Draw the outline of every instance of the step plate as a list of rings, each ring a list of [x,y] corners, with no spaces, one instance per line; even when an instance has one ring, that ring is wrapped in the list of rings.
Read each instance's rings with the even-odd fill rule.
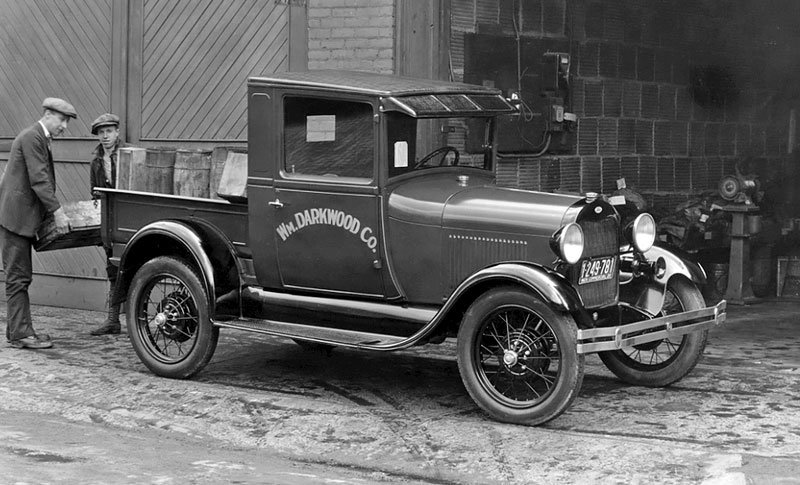
[[[239,319],[237,320],[213,322],[215,326],[259,333],[339,346],[378,350],[395,350],[407,347],[402,343],[409,340],[405,337],[337,329],[266,320]]]

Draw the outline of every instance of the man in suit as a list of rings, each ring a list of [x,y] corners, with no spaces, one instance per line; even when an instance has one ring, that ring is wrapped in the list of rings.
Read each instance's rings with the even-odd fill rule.
[[[7,165],[0,184],[0,240],[7,298],[7,341],[15,348],[43,349],[53,347],[48,335],[36,335],[32,325],[28,292],[32,279],[32,247],[37,229],[48,216],[52,215],[58,231],[68,232],[68,220],[56,196],[56,185],[53,160],[50,144],[51,137],[58,136],[64,132],[70,119],[76,117],[75,109],[66,101],[56,98],[46,98],[43,102],[43,115],[37,123],[21,132],[13,141]]]

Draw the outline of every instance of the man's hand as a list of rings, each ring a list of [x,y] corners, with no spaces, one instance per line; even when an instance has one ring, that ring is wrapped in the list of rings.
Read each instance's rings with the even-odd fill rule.
[[[59,233],[65,233],[69,232],[69,220],[64,211],[61,207],[53,213],[56,228]]]

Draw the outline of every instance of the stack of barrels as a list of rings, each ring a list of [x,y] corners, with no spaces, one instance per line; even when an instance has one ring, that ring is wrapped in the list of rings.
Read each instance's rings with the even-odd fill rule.
[[[198,149],[178,149],[170,147],[152,147],[148,148],[124,147],[119,151],[118,166],[117,189],[177,195],[186,197],[209,198],[220,199],[218,193],[229,194],[246,197],[247,155],[243,149],[235,147],[217,147],[213,151]]]

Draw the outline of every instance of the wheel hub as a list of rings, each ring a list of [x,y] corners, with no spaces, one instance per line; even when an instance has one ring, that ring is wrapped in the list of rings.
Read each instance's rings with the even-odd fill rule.
[[[512,367],[516,365],[518,361],[518,355],[515,351],[509,350],[504,350],[503,360],[504,364],[509,367]]]
[[[180,342],[188,341],[194,333],[195,329],[195,323],[189,319],[181,318],[194,315],[196,311],[191,300],[182,292],[175,291],[169,294],[162,300],[160,306],[163,310],[155,315],[154,322],[162,333],[168,338]]]
[[[159,326],[163,326],[166,322],[167,321],[167,317],[165,313],[161,312],[156,315],[154,319],[154,323]]]
[[[503,350],[502,361],[507,371],[512,374],[517,376],[521,376],[533,371],[541,371],[549,366],[549,360],[545,341],[534,335],[527,333],[518,333],[512,336],[511,347]]]

